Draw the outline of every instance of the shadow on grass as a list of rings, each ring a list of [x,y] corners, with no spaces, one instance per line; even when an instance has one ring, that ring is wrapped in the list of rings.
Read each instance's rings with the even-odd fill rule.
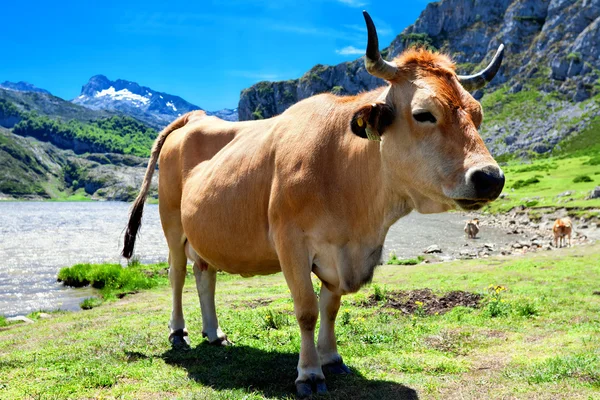
[[[203,385],[211,387],[216,390],[244,390],[248,392],[258,392],[267,397],[286,398],[293,398],[295,394],[296,367],[299,354],[274,351],[270,352],[246,346],[214,347],[205,342],[194,348],[186,351],[173,349],[165,352],[162,356],[166,363],[183,368],[187,371],[190,378]],[[379,380],[368,380],[353,369],[353,375],[338,375],[326,376],[329,394],[322,397],[329,399],[382,399],[419,400],[415,390],[395,382]]]

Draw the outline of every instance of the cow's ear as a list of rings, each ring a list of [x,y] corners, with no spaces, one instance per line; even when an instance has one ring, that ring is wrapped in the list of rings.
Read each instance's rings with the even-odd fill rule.
[[[381,136],[389,125],[391,125],[395,117],[395,113],[392,107],[384,103],[373,103],[362,107],[355,112],[351,121],[351,129],[354,134],[360,137],[377,141],[381,140]]]

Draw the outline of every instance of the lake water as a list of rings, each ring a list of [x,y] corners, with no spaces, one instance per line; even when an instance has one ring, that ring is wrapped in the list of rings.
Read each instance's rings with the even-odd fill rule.
[[[94,294],[92,289],[69,289],[56,282],[56,276],[60,268],[78,263],[123,262],[120,253],[130,204],[119,202],[0,202],[0,315],[9,316],[24,314],[34,311],[57,309],[76,310],[83,299]],[[414,213],[402,219],[391,228],[385,243],[384,258],[393,250],[400,258],[415,257],[431,244],[439,244],[447,256],[456,255],[468,242],[472,247],[475,243],[464,238],[463,227],[466,216],[460,213],[451,213],[428,215]],[[143,263],[166,261],[168,254],[167,246],[161,229],[157,205],[146,205],[141,233],[136,243],[136,254]],[[503,229],[485,227],[480,233],[479,245],[486,242],[502,244],[516,239],[514,235],[507,235]]]

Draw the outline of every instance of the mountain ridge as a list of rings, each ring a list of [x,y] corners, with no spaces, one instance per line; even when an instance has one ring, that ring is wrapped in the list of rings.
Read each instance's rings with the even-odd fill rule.
[[[22,81],[16,82],[4,81],[6,82],[0,83],[0,88],[8,90],[23,92],[31,92],[42,93],[46,94],[51,95],[51,93],[45,89],[39,88],[32,84],[27,82]]]

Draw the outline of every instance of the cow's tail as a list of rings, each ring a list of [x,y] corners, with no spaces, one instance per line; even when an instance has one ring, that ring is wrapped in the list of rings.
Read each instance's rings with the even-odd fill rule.
[[[140,230],[144,206],[151,184],[153,174],[156,167],[161,150],[168,135],[172,132],[184,126],[188,121],[191,115],[200,111],[195,111],[186,114],[180,117],[171,123],[160,132],[155,141],[152,148],[150,157],[144,179],[139,193],[131,209],[128,223],[125,234],[122,255],[128,259],[132,256],[138,231]]]

